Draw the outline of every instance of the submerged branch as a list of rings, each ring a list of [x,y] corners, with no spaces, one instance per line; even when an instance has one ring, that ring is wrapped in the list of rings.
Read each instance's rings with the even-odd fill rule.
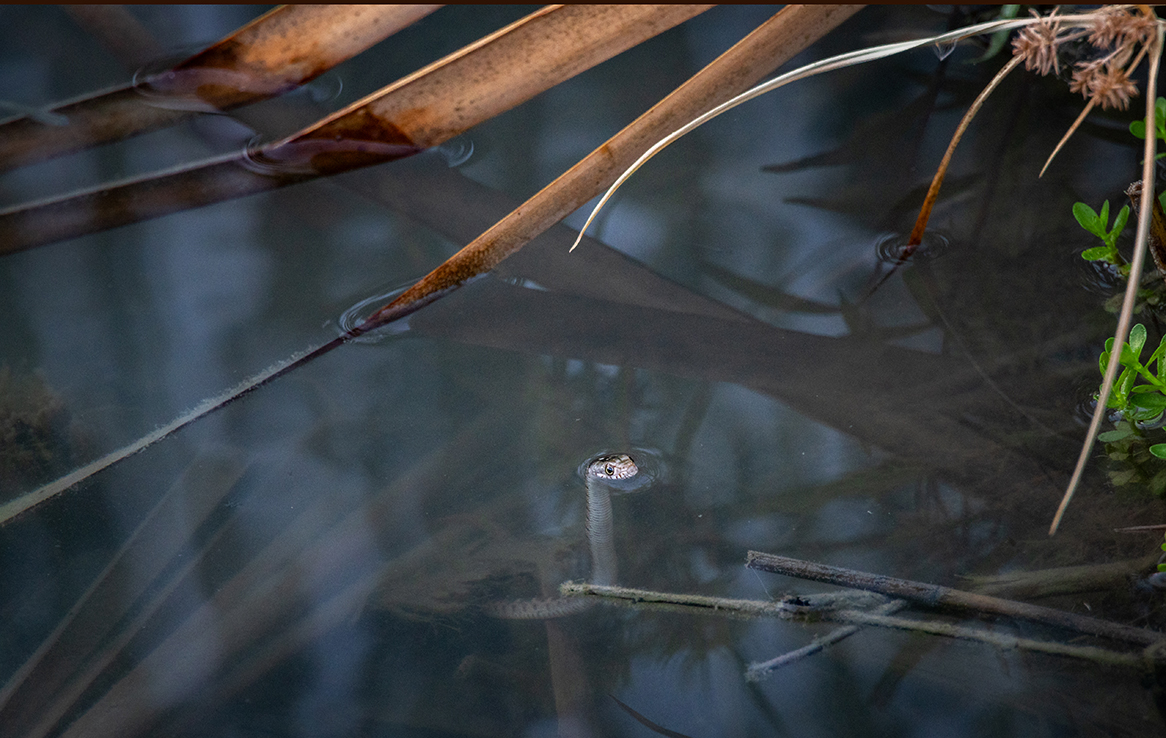
[[[1058,656],[1081,659],[1104,665],[1135,669],[1150,668],[1160,660],[1161,642],[1156,640],[1137,653],[1128,653],[1097,647],[1071,645],[1018,637],[944,622],[899,617],[887,614],[850,609],[815,609],[801,615],[788,603],[792,598],[776,602],[733,599],[567,582],[559,588],[563,596],[594,597],[605,603],[635,608],[740,617],[768,616],[789,619],[807,616],[813,619],[847,623],[853,626],[876,626],[983,643],[1003,650],[1018,649]],[[764,678],[773,662],[751,665],[746,674],[747,679],[754,681]],[[804,657],[822,649],[812,642],[799,657]],[[840,639],[852,634],[848,627],[836,631]],[[795,658],[796,651],[776,659],[776,668],[783,659]],[[896,603],[883,603],[884,608]]]
[[[826,635],[815,639],[808,645],[761,663],[750,664],[746,672],[746,680],[754,683],[767,678],[778,669],[806,658],[859,632],[862,626],[855,624],[835,629]],[[877,607],[871,614],[879,616],[890,616],[907,606],[907,600],[892,600]]]
[[[1144,646],[1161,642],[1166,635],[1145,629],[1127,626],[1050,608],[968,592],[931,584],[905,580],[754,551],[747,553],[747,567],[758,570],[874,592],[890,597],[901,598],[930,608],[941,607],[992,615],[999,615],[1059,627],[1086,635],[1099,636]]]

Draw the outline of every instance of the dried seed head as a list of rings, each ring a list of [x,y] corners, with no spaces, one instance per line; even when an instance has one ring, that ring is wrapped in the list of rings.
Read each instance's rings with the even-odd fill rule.
[[[1099,60],[1094,62],[1079,65],[1074,71],[1069,87],[1071,92],[1078,92],[1088,98],[1094,98],[1103,109],[1127,109],[1131,99],[1138,94],[1137,86],[1120,67],[1110,65]]]
[[[1114,46],[1130,46],[1149,43],[1156,31],[1156,23],[1154,19],[1127,8],[1110,8],[1104,7],[1095,12],[1098,18],[1088,36],[1090,43],[1099,48]]]
[[[1046,19],[1023,28],[1013,41],[1014,54],[1022,58],[1028,71],[1035,71],[1042,75],[1046,75],[1051,71],[1059,72],[1057,57],[1057,35],[1059,22]]]
[[[1117,109],[1124,110],[1129,107],[1130,100],[1138,94],[1137,86],[1120,67],[1110,67],[1105,74],[1099,76],[1089,85],[1093,95],[1103,109]]]

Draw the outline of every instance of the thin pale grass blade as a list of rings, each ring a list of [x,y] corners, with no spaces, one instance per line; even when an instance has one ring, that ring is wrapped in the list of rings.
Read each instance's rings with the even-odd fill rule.
[[[1018,28],[1038,22],[1042,19],[1029,18],[1007,21],[993,21],[926,38],[884,45],[838,55],[805,66],[774,78],[739,95],[693,120],[656,143],[616,180],[595,206],[580,232],[581,237],[619,187],[643,165],[665,148],[710,120],[741,104],[793,82],[827,72],[877,60],[925,46],[949,43],[974,35]],[[1064,23],[1079,23],[1092,24],[1096,18],[1086,15],[1066,15],[1059,18]]]
[[[345,171],[402,158],[441,143],[620,53],[704,11],[710,6],[548,6],[400,80],[286,139],[244,152],[0,211],[0,254],[12,253],[44,244]]]
[[[207,399],[191,410],[134,442],[95,460],[52,482],[28,493],[12,499],[0,506],[0,526],[21,514],[116,463],[141,451],[195,421],[225,407],[249,393],[301,365],[343,343],[342,339],[336,339],[312,351],[294,355],[215,397]]]
[[[780,11],[650,109],[405,292],[371,316],[361,328],[372,329],[414,311],[469,280],[488,271],[528,242],[602,191],[656,139],[688,120],[750,85],[809,46],[859,10],[861,6],[790,6]]]
[[[1119,351],[1128,335],[1146,253],[1156,187],[1143,185],[1134,251],[1127,286],[1114,338],[1114,345]],[[1079,484],[1098,434],[1102,420],[1107,415],[1108,400],[1121,363],[1115,359],[1109,362],[1088,431],[1071,478],[1050,526],[1049,535],[1055,534]],[[1163,26],[1159,24],[1156,38],[1152,49],[1145,96],[1146,104],[1146,134],[1143,155],[1142,183],[1153,183],[1155,179],[1156,136],[1151,133],[1156,130],[1155,110],[1158,76],[1163,45]]]
[[[393,6],[287,5],[276,8],[174,68],[142,79],[137,86],[129,85],[59,104],[49,112],[66,117],[69,124],[55,127],[24,117],[0,123],[0,172],[171,125],[197,112],[225,110],[280,94],[309,81],[436,10],[440,5]]]

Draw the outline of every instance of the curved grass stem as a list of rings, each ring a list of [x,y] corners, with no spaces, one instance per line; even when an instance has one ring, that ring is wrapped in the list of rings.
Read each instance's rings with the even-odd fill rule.
[[[971,36],[1019,28],[1043,21],[1043,18],[1026,18],[1004,21],[994,21],[970,26],[940,35],[849,52],[803,66],[756,86],[701,115],[654,144],[619,177],[603,195],[580,230],[579,236],[569,250],[577,246],[593,221],[619,188],[644,164],[665,148],[705,123],[735,107],[793,82],[820,74],[874,61],[925,46],[950,44]],[[1087,14],[1059,16],[1061,23],[1091,25],[1097,18]]]
[[[1153,186],[1155,171],[1156,137],[1150,133],[1156,130],[1155,108],[1160,57],[1163,44],[1163,27],[1159,25],[1151,54],[1145,97],[1146,103],[1146,131],[1142,177],[1142,189],[1135,247],[1123,303],[1114,337],[1114,347],[1121,347],[1128,335],[1146,253],[1155,188]],[[1114,360],[1108,364],[1086,438],[1079,455],[1075,469],[1050,526],[1049,535],[1054,535],[1078,486],[1107,409],[1108,400],[1121,362]]]

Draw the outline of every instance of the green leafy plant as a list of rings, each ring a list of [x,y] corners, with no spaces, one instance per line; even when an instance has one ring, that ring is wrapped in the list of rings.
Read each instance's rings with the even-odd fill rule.
[[[1166,470],[1158,461],[1166,458],[1166,442],[1153,443],[1151,436],[1164,434],[1159,427],[1166,411],[1166,336],[1161,340],[1158,346],[1143,363],[1141,356],[1147,341],[1146,327],[1140,323],[1131,328],[1128,343],[1123,343],[1119,354],[1115,352],[1113,338],[1108,340],[1098,363],[1103,376],[1110,362],[1116,358],[1122,367],[1107,403],[1108,408],[1119,411],[1121,418],[1115,422],[1115,429],[1099,434],[1098,439],[1106,444],[1106,454],[1111,460],[1120,464],[1120,468],[1109,472],[1110,481],[1116,486],[1138,483],[1147,484],[1156,495],[1166,494]]]
[[[1166,98],[1158,97],[1155,102],[1156,137],[1166,141],[1166,120],[1163,119],[1166,114]],[[1146,133],[1145,120],[1136,120],[1130,123],[1129,129],[1131,134],[1140,139],[1145,139]],[[1166,156],[1166,152],[1155,155],[1155,159],[1161,159]]]
[[[1114,268],[1121,277],[1128,278],[1131,266],[1119,252],[1117,242],[1127,224],[1130,213],[1130,206],[1123,206],[1114,219],[1111,227],[1109,223],[1109,200],[1103,203],[1099,214],[1083,202],[1074,203],[1072,213],[1081,227],[1101,240],[1102,245],[1085,249],[1080,256],[1087,261],[1103,262]],[[1156,275],[1143,275],[1134,308],[1134,313],[1141,313],[1148,306],[1157,306],[1166,301],[1166,283]],[[1123,295],[1117,294],[1104,306],[1108,312],[1118,313]],[[1166,192],[1158,198],[1166,209]]]
[[[1078,202],[1073,205],[1072,211],[1075,218],[1082,228],[1101,239],[1103,245],[1087,249],[1082,254],[1082,258],[1089,261],[1104,261],[1117,267],[1124,276],[1129,274],[1129,265],[1118,251],[1116,243],[1127,223],[1130,211],[1129,206],[1123,206],[1116,216],[1112,228],[1108,226],[1109,214],[1109,201],[1105,200],[1099,213],[1083,202]]]
[[[1157,566],[1157,572],[1166,572],[1166,563],[1158,563]],[[1166,551],[1166,542],[1165,540],[1161,546],[1162,551]],[[1164,534],[1164,538],[1166,538],[1166,534]]]
[[[1123,344],[1119,361],[1124,368],[1118,378],[1108,401],[1108,407],[1118,409],[1126,419],[1137,422],[1150,422],[1160,419],[1166,410],[1166,336],[1144,363],[1139,359],[1147,339],[1147,329],[1140,323],[1131,328],[1128,342]],[[1099,363],[1103,376],[1113,355],[1114,340],[1110,338],[1106,341],[1105,350],[1101,355]],[[1157,456],[1166,459],[1166,444],[1161,444],[1161,452],[1154,452]]]

